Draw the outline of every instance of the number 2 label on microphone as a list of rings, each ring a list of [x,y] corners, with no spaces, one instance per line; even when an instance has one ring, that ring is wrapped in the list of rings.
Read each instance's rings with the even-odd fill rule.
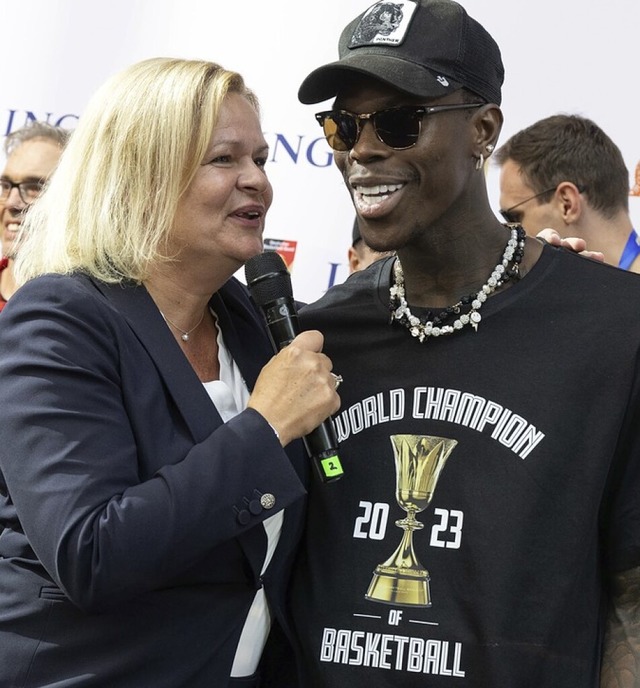
[[[340,460],[337,454],[323,459],[320,461],[325,477],[335,479],[343,475],[343,469],[341,465]]]

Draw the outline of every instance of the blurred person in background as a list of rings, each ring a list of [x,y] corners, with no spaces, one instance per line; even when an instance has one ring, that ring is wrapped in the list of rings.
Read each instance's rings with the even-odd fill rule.
[[[602,253],[607,263],[635,272],[640,272],[640,240],[633,227],[629,212],[629,173],[620,150],[607,134],[592,120],[577,115],[557,114],[538,121],[515,134],[497,150],[494,158],[500,167],[500,212],[506,221],[521,223],[529,235],[535,235],[545,227],[553,228],[563,237],[570,235],[584,239],[590,250]]]
[[[13,273],[13,263],[16,255],[18,235],[21,223],[29,206],[40,194],[47,180],[55,168],[70,134],[69,130],[38,121],[34,121],[28,125],[9,134],[5,139],[4,145],[6,160],[0,179],[1,254],[0,261],[0,311],[18,287]]]

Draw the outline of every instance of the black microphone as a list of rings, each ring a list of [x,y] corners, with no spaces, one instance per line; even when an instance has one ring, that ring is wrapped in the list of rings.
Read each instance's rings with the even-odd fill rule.
[[[289,344],[300,331],[297,311],[292,291],[290,274],[281,256],[274,251],[267,251],[249,260],[245,265],[245,278],[251,295],[264,314],[273,348],[276,353]],[[343,471],[338,454],[338,443],[330,417],[303,439],[306,449],[315,466],[322,482],[332,482],[342,477]]]

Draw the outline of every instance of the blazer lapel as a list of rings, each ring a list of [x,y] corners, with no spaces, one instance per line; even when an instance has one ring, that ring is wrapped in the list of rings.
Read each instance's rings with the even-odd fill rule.
[[[230,280],[211,299],[211,306],[218,317],[226,345],[241,371],[248,388],[251,391],[264,364],[274,353],[266,331],[266,327],[262,314],[254,310],[247,293],[241,285],[234,280]]]
[[[91,280],[96,287],[121,313],[139,340],[156,363],[158,370],[193,436],[196,443],[202,441],[216,429],[223,421],[193,369],[169,330],[159,310],[144,287],[132,284],[122,285],[107,284]],[[211,299],[211,305],[219,319],[225,342],[239,367],[249,389],[253,389],[260,370],[270,351],[268,337],[256,314],[242,307],[232,293],[238,289],[232,286],[228,298],[218,293]],[[266,534],[263,527],[253,527],[238,536],[238,540],[251,565],[256,585],[260,575],[266,549]]]
[[[106,284],[92,279],[93,283],[126,319],[130,327],[156,363],[158,370],[193,436],[196,443],[204,440],[223,421],[216,410],[212,405],[202,384],[173,337],[157,307],[144,287],[137,285]]]

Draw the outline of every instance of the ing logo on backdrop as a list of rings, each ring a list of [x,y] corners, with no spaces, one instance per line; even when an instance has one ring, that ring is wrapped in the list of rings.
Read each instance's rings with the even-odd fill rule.
[[[319,137],[296,134],[265,132],[270,151],[269,162],[298,165],[305,165],[315,168],[328,168],[332,166],[333,160],[333,154],[329,148],[324,137]],[[2,125],[3,137],[27,125],[32,121],[42,121],[55,126],[60,126],[67,129],[74,129],[80,115],[69,113],[60,114],[52,112],[37,113],[28,110],[8,109]]]
[[[3,125],[3,136],[7,136],[14,131],[23,127],[34,121],[41,121],[54,126],[59,126],[68,129],[74,129],[79,117],[78,115],[70,113],[62,114],[58,114],[50,112],[42,113],[37,113],[27,110],[17,110],[7,109]]]

